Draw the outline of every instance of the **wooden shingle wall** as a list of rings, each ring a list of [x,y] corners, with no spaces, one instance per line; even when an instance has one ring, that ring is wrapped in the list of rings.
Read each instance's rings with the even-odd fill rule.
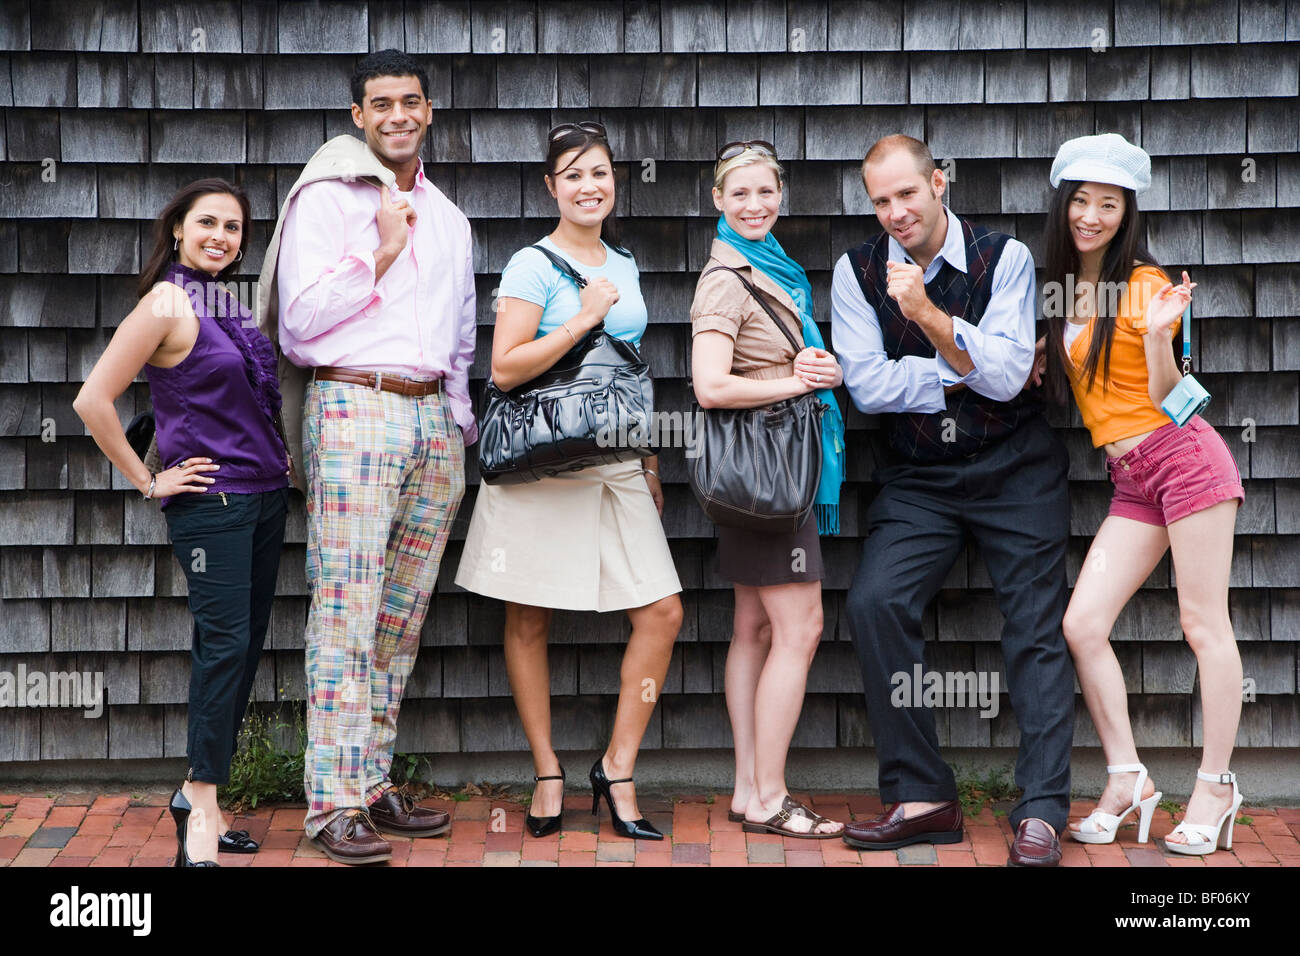
[[[716,221],[708,190],[713,152],[726,140],[757,137],[775,142],[790,171],[779,240],[811,273],[819,318],[829,321],[829,272],[838,254],[877,231],[856,170],[868,144],[894,130],[925,137],[952,173],[951,207],[1040,248],[1051,156],[1066,137],[1117,130],[1152,153],[1154,184],[1142,200],[1154,252],[1197,279],[1197,373],[1215,397],[1205,417],[1226,437],[1247,486],[1232,568],[1231,610],[1254,699],[1243,709],[1240,746],[1300,747],[1297,659],[1300,624],[1300,3],[1290,0],[1154,0],[919,3],[755,0],[716,2],[360,3],[245,0],[54,3],[0,1],[0,559],[0,670],[104,671],[110,706],[98,721],[71,710],[0,709],[0,761],[175,757],[184,754],[190,637],[184,585],[159,514],[114,474],[70,408],[79,385],[130,306],[151,220],[177,186],[212,173],[244,184],[258,222],[244,264],[253,280],[277,209],[303,162],[326,137],[350,131],[348,75],[360,54],[394,45],[425,63],[437,112],[425,149],[426,172],[472,219],[481,310],[475,393],[488,367],[494,286],[511,252],[551,230],[555,208],[539,178],[546,129],[558,121],[596,118],[608,126],[623,172],[619,203],[627,244],[637,253],[652,324],[643,340],[665,408],[685,408],[689,351],[688,303]],[[401,751],[523,751],[501,652],[502,609],[451,584],[478,480],[471,463],[469,490],[446,558],[401,722]],[[712,574],[713,532],[688,491],[681,451],[664,453],[667,529],[685,589],[686,623],[646,743],[651,748],[726,747],[731,743],[722,692],[731,592]],[[826,629],[795,745],[817,748],[870,744],[855,657],[842,618],[871,489],[875,423],[852,410],[842,536],[824,543]],[[1200,745],[1194,659],[1180,637],[1172,570],[1166,558],[1125,611],[1114,633],[1140,745],[1180,748]],[[626,620],[620,615],[556,613],[551,655],[556,747],[602,748],[611,724]],[[926,620],[932,668],[1000,671],[999,612],[978,554],[960,559]],[[303,698],[304,523],[300,500],[291,517],[268,648],[254,693],[259,701]],[[1055,418],[1071,451],[1073,576],[1110,501],[1105,468],[1074,413]],[[955,746],[1013,745],[1017,731],[1009,705],[992,721],[965,710],[939,712],[940,741]],[[140,383],[119,404],[124,421],[149,401]],[[1097,745],[1080,698],[1077,744]]]

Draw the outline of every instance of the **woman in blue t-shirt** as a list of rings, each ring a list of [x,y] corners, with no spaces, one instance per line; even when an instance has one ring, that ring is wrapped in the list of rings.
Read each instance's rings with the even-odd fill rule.
[[[560,830],[564,774],[552,744],[547,642],[553,610],[626,610],[633,630],[622,660],[619,700],[609,747],[589,772],[596,802],[603,793],[619,836],[662,840],[662,834],[639,813],[631,778],[640,743],[662,686],[682,617],[679,582],[661,523],[663,497],[656,456],[639,460],[589,468],[524,484],[480,484],[456,583],[468,590],[506,602],[504,651],[509,681],[533,757],[537,783],[526,824],[537,837]],[[588,332],[603,321],[608,333],[637,345],[648,323],[635,260],[614,238],[615,181],[612,154],[602,125],[561,124],[550,132],[545,181],[561,215],[555,230],[539,242],[589,280],[583,290],[536,248],[526,248],[513,255],[501,277],[490,373],[496,386],[509,391],[548,370]]]

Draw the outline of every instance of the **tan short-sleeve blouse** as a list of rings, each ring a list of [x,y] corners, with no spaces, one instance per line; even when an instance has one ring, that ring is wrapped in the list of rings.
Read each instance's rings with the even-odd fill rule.
[[[767,303],[790,331],[796,342],[803,343],[801,324],[793,299],[760,270],[754,270],[742,255],[721,240],[714,239],[710,257],[701,273],[691,307],[692,336],[704,331],[720,331],[735,340],[731,373],[754,379],[775,379],[792,375],[795,352],[788,340],[773,324],[769,315],[750,294],[734,273],[724,270],[708,273],[709,269],[721,265],[733,266],[765,295]]]

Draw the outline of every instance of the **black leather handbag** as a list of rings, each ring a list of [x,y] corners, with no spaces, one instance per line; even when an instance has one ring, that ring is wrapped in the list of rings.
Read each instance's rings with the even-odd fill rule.
[[[821,475],[822,461],[822,415],[829,407],[811,392],[769,405],[750,409],[702,409],[703,428],[698,457],[687,459],[689,485],[707,516],[719,525],[767,533],[792,533],[798,531],[811,516]],[[730,266],[719,266],[707,271],[732,270],[793,346],[796,354],[803,349],[763,298],[761,292]]]
[[[124,430],[128,443],[138,456],[144,462],[154,440],[155,430],[155,419],[152,413],[146,412],[134,416]]]
[[[524,483],[588,467],[638,459],[655,453],[650,441],[654,398],[650,371],[634,345],[608,334],[601,323],[587,333],[547,371],[510,391],[502,391],[490,379],[485,386],[485,408],[480,425],[478,448],[480,477],[488,484]],[[582,289],[587,281],[563,259],[542,246],[535,246]]]

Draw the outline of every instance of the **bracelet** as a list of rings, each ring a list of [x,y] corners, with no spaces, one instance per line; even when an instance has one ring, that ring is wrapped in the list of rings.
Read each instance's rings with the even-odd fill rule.
[[[572,331],[567,325],[567,321],[560,326],[569,334],[573,345],[577,345],[577,341],[576,337]]]
[[[652,469],[648,468],[643,468],[643,473],[648,474],[653,476],[662,483],[662,481],[658,473]]]
[[[156,474],[150,472],[150,481],[148,491],[143,496],[146,500],[151,499],[156,485]]]

